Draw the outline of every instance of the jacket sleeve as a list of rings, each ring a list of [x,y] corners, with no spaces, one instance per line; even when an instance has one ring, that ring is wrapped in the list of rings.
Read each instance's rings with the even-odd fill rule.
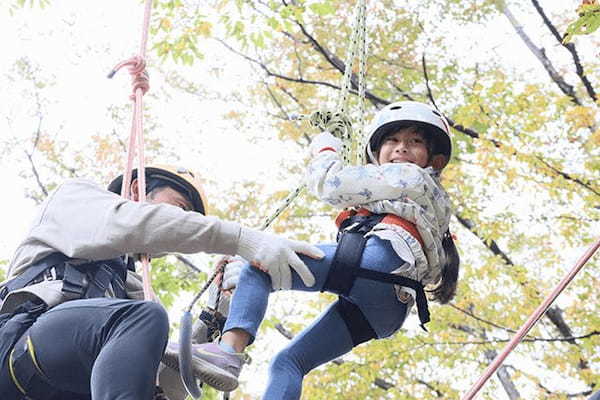
[[[38,216],[26,240],[31,244],[42,244],[59,251],[72,258],[91,260],[108,259],[130,253],[145,253],[154,254],[168,252],[194,253],[203,251],[213,253],[234,254],[237,248],[240,227],[237,223],[221,221],[217,218],[204,216],[195,212],[186,212],[177,207],[166,204],[152,204],[129,201],[100,188],[91,182],[83,180],[72,180],[62,184],[47,201]]]
[[[321,200],[335,207],[342,208],[361,205],[382,200],[402,199],[408,197],[419,197],[423,195],[425,183],[425,174],[423,169],[416,165],[408,163],[386,164],[379,166],[371,164],[360,166],[344,166],[336,152],[330,151],[325,151],[320,153],[310,162],[307,174],[307,184],[310,191]]]

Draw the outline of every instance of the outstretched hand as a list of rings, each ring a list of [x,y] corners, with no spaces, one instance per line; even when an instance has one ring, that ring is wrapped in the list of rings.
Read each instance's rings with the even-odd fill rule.
[[[291,268],[298,274],[306,286],[313,286],[315,282],[315,278],[308,268],[296,253],[299,253],[316,259],[320,259],[324,257],[324,253],[316,247],[304,242],[287,239],[274,235],[245,228],[242,228],[239,241],[238,250],[238,254],[244,258],[249,260],[250,264],[262,270],[271,276],[273,290],[290,289],[292,281]]]

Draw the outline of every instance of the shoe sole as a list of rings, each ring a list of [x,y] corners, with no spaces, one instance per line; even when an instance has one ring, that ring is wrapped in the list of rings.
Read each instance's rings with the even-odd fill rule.
[[[217,390],[224,392],[230,392],[236,389],[239,384],[237,377],[229,372],[203,360],[193,357],[192,360],[192,368],[194,376]],[[162,358],[162,362],[169,367],[179,372],[179,362],[177,353],[166,350]]]

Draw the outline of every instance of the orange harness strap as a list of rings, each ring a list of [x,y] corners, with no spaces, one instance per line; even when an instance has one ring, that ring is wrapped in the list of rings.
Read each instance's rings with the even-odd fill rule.
[[[383,223],[396,225],[401,227],[417,240],[421,245],[424,248],[424,243],[422,238],[420,234],[417,229],[415,224],[403,218],[393,214],[386,214],[386,215],[381,222]],[[336,218],[335,222],[338,229],[346,219],[356,215],[361,216],[369,216],[374,214],[365,208],[361,208],[357,210],[345,210],[340,213]]]

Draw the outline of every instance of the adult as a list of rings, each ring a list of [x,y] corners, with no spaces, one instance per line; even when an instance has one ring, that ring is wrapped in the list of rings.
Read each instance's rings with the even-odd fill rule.
[[[300,274],[308,285],[314,284],[314,278],[295,252],[318,258],[323,256],[321,251],[310,245],[242,227],[237,223],[206,216],[207,203],[198,177],[187,169],[168,166],[146,167],[146,202],[140,203],[137,176],[134,169],[131,186],[132,201],[119,197],[123,178],[117,177],[106,190],[87,180],[77,179],[64,182],[43,203],[28,233],[17,249],[9,265],[8,279],[0,288],[0,398],[44,400],[61,399],[124,400],[149,400],[154,396],[157,370],[167,342],[169,326],[166,311],[159,303],[142,300],[141,278],[135,272],[135,260],[139,254],[159,255],[169,252],[193,253],[206,252],[240,256],[272,274],[274,281],[291,274],[290,267]]]

